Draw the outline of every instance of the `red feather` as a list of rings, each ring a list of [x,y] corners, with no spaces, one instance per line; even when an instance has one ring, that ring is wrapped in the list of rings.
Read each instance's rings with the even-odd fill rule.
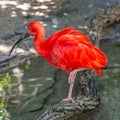
[[[96,47],[89,41],[88,37],[79,31],[69,27],[59,31],[51,35],[48,39],[44,41],[44,32],[43,26],[38,27],[38,24],[37,26],[37,31],[40,31],[40,34],[37,34],[35,37],[34,41],[34,45],[38,54],[46,58],[49,62],[49,63],[55,67],[56,67],[65,71],[71,72],[72,70],[81,68],[90,69],[94,69],[96,74],[101,75],[102,73],[102,68],[106,66],[107,61],[107,57],[105,55],[100,49]],[[31,25],[33,26],[34,22],[28,26],[28,30]],[[43,34],[41,34],[41,30],[43,30],[42,32]]]
[[[107,62],[108,61],[106,56],[100,49],[95,46],[89,41],[88,37],[79,31],[69,27],[59,31],[53,34],[46,40],[44,40],[45,32],[45,30],[41,23],[37,22],[33,22],[28,25],[28,31],[30,34],[35,36],[34,41],[34,46],[39,55],[43,57],[48,60],[49,63],[55,67],[60,69],[64,71],[70,72],[70,74],[68,80],[68,81],[70,84],[68,96],[64,101],[70,101],[74,102],[74,100],[72,98],[72,92],[74,80],[78,71],[84,70],[87,69],[93,69],[97,75],[102,75],[102,72],[103,74],[102,68],[106,66]]]

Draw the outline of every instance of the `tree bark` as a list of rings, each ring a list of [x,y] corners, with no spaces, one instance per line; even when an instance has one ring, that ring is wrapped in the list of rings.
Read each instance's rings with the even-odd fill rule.
[[[80,95],[80,92],[75,100],[75,98],[74,97],[75,103],[67,102],[62,101],[57,104],[54,105],[47,109],[37,120],[64,120],[69,119],[69,118],[74,116],[75,115],[85,112],[90,111],[94,109],[99,106],[100,102],[100,91],[98,90],[98,86],[97,86],[95,77],[94,76],[91,71],[83,71],[83,73],[79,76],[81,76],[80,78],[80,82],[82,86],[83,91],[85,95]]]

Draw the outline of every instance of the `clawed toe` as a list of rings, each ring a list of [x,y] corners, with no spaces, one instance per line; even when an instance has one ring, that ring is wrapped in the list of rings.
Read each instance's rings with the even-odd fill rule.
[[[66,98],[62,100],[66,102],[70,101],[70,102],[74,103],[76,102],[72,99],[74,98]]]

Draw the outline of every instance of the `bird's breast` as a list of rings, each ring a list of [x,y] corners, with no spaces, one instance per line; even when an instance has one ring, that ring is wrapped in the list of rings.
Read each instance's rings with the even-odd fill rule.
[[[66,66],[68,65],[64,63],[64,61],[59,60],[57,57],[52,54],[51,55],[51,56],[48,60],[49,63],[53,66],[57,68],[67,72],[70,72],[74,69],[72,67],[68,66]]]

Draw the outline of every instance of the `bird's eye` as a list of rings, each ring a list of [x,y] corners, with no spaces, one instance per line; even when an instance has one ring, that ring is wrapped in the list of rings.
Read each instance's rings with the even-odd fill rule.
[[[32,29],[30,28],[29,27],[29,31],[32,32]]]

